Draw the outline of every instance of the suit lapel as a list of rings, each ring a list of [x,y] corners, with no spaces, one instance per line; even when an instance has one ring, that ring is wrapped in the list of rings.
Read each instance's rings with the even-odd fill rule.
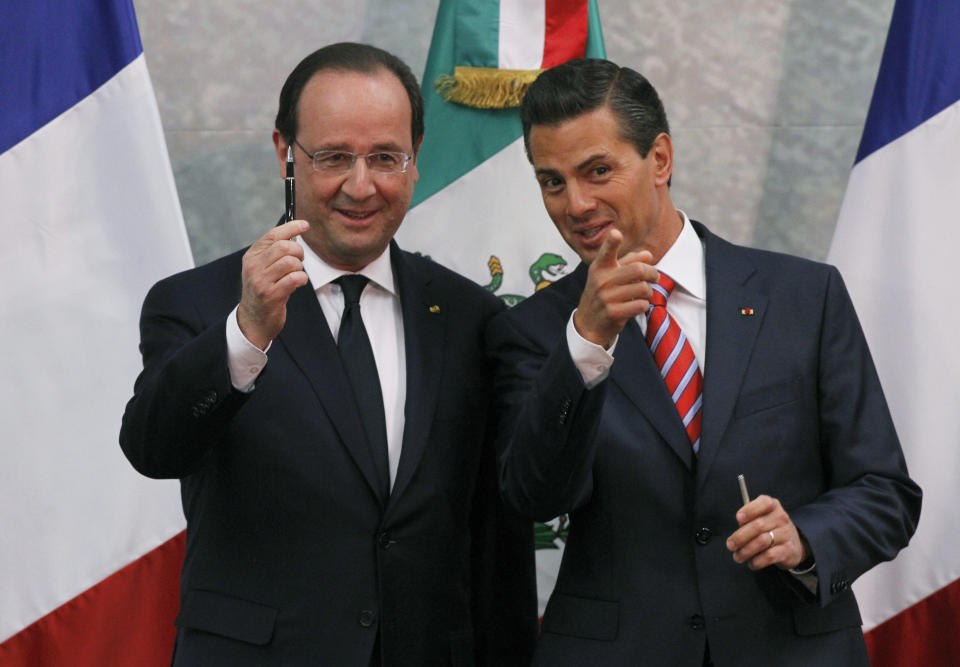
[[[688,469],[692,468],[693,453],[690,441],[682,425],[673,402],[660,375],[653,357],[637,322],[631,319],[620,335],[620,339],[614,352],[615,358],[610,377],[644,415],[674,451]]]
[[[766,311],[767,298],[761,293],[760,281],[753,279],[756,269],[746,256],[735,247],[697,225],[697,230],[705,240],[705,252],[707,295],[707,333],[706,356],[708,362],[704,378],[703,422],[700,457],[698,469],[698,483],[701,487],[717,454],[722,437],[730,421],[756,339]]]
[[[621,390],[657,431],[688,469],[692,469],[693,454],[691,445],[651,353],[637,322],[631,319],[621,333],[614,354],[615,360],[611,368],[609,379]],[[588,270],[587,264],[581,263],[569,278],[570,286],[563,285],[568,291],[571,310],[576,307],[586,282]]]
[[[380,498],[378,478],[358,409],[352,397],[352,390],[338,353],[336,345],[319,304],[313,284],[309,283],[293,292],[288,302],[286,323],[278,338],[294,362],[306,376],[344,445],[362,473],[375,497],[384,505],[386,499]]]
[[[391,257],[396,271],[401,302],[406,356],[406,378],[405,419],[400,460],[389,503],[393,505],[409,483],[421,459],[428,442],[438,397],[444,350],[444,334],[448,305],[442,301],[437,289],[430,284],[430,280],[414,269],[396,245],[391,243]]]

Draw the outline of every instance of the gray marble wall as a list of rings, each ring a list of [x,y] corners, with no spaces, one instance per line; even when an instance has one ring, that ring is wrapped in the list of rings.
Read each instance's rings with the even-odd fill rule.
[[[674,203],[733,241],[821,259],[825,258],[870,99],[894,0],[598,0],[609,59],[644,73],[660,91],[670,119],[675,146]],[[268,4],[251,0],[134,0],[145,50],[158,101],[176,181],[195,258],[199,264],[253,241],[277,218],[282,206],[279,172],[270,138],[279,90],[287,74],[303,56],[324,43],[343,40],[368,41],[397,54],[419,75],[424,69],[438,0],[276,0]]]

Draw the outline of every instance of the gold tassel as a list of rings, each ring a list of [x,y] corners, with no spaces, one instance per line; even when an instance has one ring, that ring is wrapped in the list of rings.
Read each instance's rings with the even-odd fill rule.
[[[485,68],[456,66],[453,75],[440,75],[434,83],[436,91],[447,101],[477,108],[496,109],[519,107],[526,90],[543,70],[503,70],[495,68]]]

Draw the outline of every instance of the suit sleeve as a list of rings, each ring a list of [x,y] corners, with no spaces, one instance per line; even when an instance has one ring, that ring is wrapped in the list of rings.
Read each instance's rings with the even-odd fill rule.
[[[174,478],[186,476],[193,472],[222,435],[224,427],[246,398],[232,388],[228,370],[225,334],[225,317],[205,322],[180,282],[168,280],[157,284],[147,295],[142,309],[140,325],[143,369],[136,381],[133,396],[125,407],[120,434],[121,448],[134,467],[144,475],[156,478]]]
[[[908,542],[918,523],[922,495],[920,489],[908,476],[905,461],[869,350],[851,301],[838,272],[832,268],[827,282],[821,331],[818,388],[820,439],[827,490],[813,501],[793,510],[790,517],[808,540],[816,560],[819,583],[819,602],[824,605],[846,590],[857,577],[880,562],[892,559]]]
[[[487,667],[527,667],[532,659],[538,624],[533,532],[530,520],[511,510],[500,498],[497,484],[495,446],[493,439],[495,428],[490,420],[474,498],[471,526],[472,589],[474,593],[472,609],[475,631],[476,665]]]
[[[488,329],[487,345],[492,357],[496,360],[496,392],[499,427],[498,444],[499,481],[502,498],[515,511],[531,518],[544,521],[577,508],[589,500],[592,490],[592,469],[596,448],[596,440],[607,380],[588,391],[570,355],[564,336],[564,318],[551,318],[538,322],[537,333],[528,335],[520,330],[514,311],[494,318]]]

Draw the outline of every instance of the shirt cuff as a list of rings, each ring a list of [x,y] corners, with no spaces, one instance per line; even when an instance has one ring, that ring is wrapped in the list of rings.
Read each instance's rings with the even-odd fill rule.
[[[816,561],[813,564],[803,570],[799,570],[794,568],[788,569],[789,573],[814,595],[818,594],[818,576],[816,570]]]
[[[268,359],[266,352],[271,348],[272,340],[267,346],[266,350],[262,351],[249,341],[240,330],[237,318],[238,306],[228,315],[226,325],[226,337],[228,365],[232,386],[240,392],[249,393],[253,391],[255,381],[265,366]]]
[[[592,389],[607,378],[614,359],[612,355],[618,340],[618,335],[613,341],[608,350],[583,338],[575,328],[573,320],[574,311],[569,318],[566,330],[566,338],[571,358],[579,371],[587,389]]]

